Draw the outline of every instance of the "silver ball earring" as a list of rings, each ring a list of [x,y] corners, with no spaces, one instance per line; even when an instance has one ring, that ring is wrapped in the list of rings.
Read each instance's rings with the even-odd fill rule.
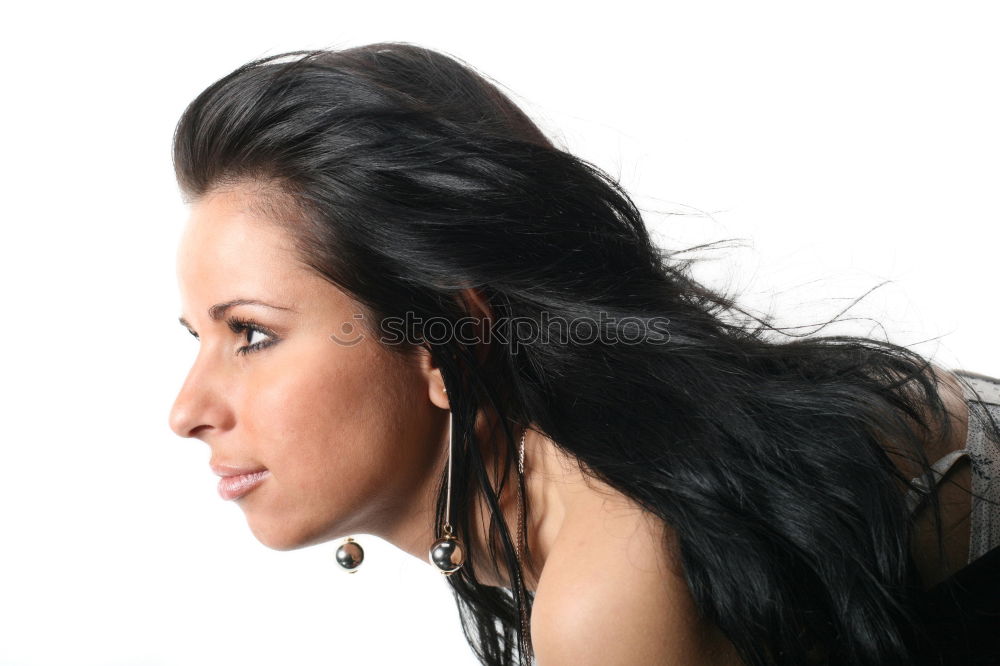
[[[364,556],[363,548],[351,537],[347,537],[344,542],[340,545],[336,552],[336,562],[349,573],[356,573],[358,566],[363,562]]]
[[[449,409],[449,454],[445,520],[443,527],[444,535],[434,542],[430,548],[428,558],[431,564],[435,565],[445,575],[450,575],[456,572],[464,564],[465,548],[461,541],[454,535],[450,520],[451,478],[452,474],[453,428],[453,414]]]

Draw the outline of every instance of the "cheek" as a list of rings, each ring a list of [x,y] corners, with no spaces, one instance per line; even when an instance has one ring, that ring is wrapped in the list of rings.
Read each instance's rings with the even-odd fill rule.
[[[272,371],[262,378],[253,394],[248,397],[246,412],[250,421],[255,446],[260,447],[260,455],[271,460],[278,467],[322,470],[328,466],[325,458],[343,446],[347,433],[354,431],[359,411],[363,409],[362,397],[355,389],[358,383],[350,352],[323,356],[308,353],[282,354]]]
[[[342,498],[358,493],[368,493],[370,485],[400,471],[400,454],[413,451],[407,440],[419,435],[421,428],[412,428],[416,393],[420,387],[397,361],[362,343],[353,347],[338,347],[332,350],[287,350],[274,370],[261,379],[246,400],[247,434],[261,464],[267,466],[283,488],[310,497],[313,502],[325,502],[336,496]]]

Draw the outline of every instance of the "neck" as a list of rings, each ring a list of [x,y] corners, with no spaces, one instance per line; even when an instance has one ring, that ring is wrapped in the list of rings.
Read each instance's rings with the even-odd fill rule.
[[[586,498],[593,495],[574,459],[561,452],[551,440],[529,427],[525,435],[524,468],[526,495],[526,535],[530,552],[526,554],[524,541],[519,546],[525,588],[536,592],[546,562],[560,534]],[[408,504],[414,509],[405,515],[397,515],[391,527],[372,533],[382,537],[422,561],[428,562],[428,549],[438,535],[432,534],[433,512],[437,497],[438,470],[448,468],[448,448],[445,444],[441,458],[430,469],[423,487]],[[515,442],[505,445],[503,432],[495,420],[479,417],[475,424],[476,439],[481,443],[485,467],[495,493],[499,485],[502,462],[496,458],[513,448],[514,458],[506,483],[497,499],[514,543],[518,543],[519,518],[518,509],[517,460],[521,429],[514,429]],[[495,564],[488,559],[487,535],[491,512],[485,499],[477,492],[469,518],[473,533],[461,538],[473,541],[465,550],[477,553],[476,579],[480,584],[512,589],[512,577],[507,568],[501,543],[497,540],[498,557]]]
[[[520,555],[525,587],[532,592],[536,590],[547,560],[560,534],[573,517],[588,489],[575,462],[565,454],[549,439],[540,433],[529,428],[525,434],[524,455],[524,470],[526,502],[525,530],[529,552],[525,552],[525,543],[520,543]],[[498,501],[514,542],[518,543],[520,519],[518,510],[517,459],[520,433],[518,429],[514,446],[515,462]],[[481,566],[476,570],[477,577],[482,584],[511,589],[514,585],[504,558],[498,556],[494,572],[492,566]],[[487,528],[490,521],[490,510],[485,500],[480,497],[474,514],[476,548],[478,553],[486,553]],[[500,467],[495,460],[484,459],[490,473]],[[505,450],[501,445],[485,449],[499,452]],[[492,477],[494,490],[499,486],[499,477]]]

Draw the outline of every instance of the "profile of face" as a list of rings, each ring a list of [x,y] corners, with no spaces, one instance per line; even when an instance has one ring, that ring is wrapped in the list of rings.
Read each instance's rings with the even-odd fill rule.
[[[360,532],[405,542],[407,526],[432,524],[433,495],[438,472],[447,461],[447,400],[438,370],[422,354],[408,360],[359,330],[360,307],[343,292],[297,260],[288,230],[249,211],[250,193],[245,189],[218,190],[194,202],[176,256],[183,322],[199,340],[197,355],[169,414],[170,428],[180,436],[200,439],[209,446],[212,465],[268,471],[252,490],[235,498],[257,540],[278,551],[297,548]]]

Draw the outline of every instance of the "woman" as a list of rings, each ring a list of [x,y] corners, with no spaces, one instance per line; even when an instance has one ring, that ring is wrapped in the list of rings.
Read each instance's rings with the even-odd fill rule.
[[[1000,435],[982,394],[1000,381],[948,371],[892,343],[847,336],[773,340],[774,328],[691,278],[691,260],[656,248],[628,194],[598,168],[555,148],[532,122],[490,82],[456,59],[408,44],[382,43],[338,51],[295,52],[252,61],[210,86],[191,103],[178,124],[174,144],[175,173],[192,211],[177,257],[185,325],[202,344],[170,415],[175,432],[208,442],[223,496],[239,502],[257,539],[274,549],[293,549],[359,533],[377,535],[448,573],[471,646],[484,664],[569,663],[701,664],[912,663],[926,590],[999,543],[981,541],[996,506],[970,482],[971,462],[990,463],[978,452]],[[361,564],[361,545],[347,537],[337,556],[349,571]],[[949,479],[934,487],[932,463]]]

